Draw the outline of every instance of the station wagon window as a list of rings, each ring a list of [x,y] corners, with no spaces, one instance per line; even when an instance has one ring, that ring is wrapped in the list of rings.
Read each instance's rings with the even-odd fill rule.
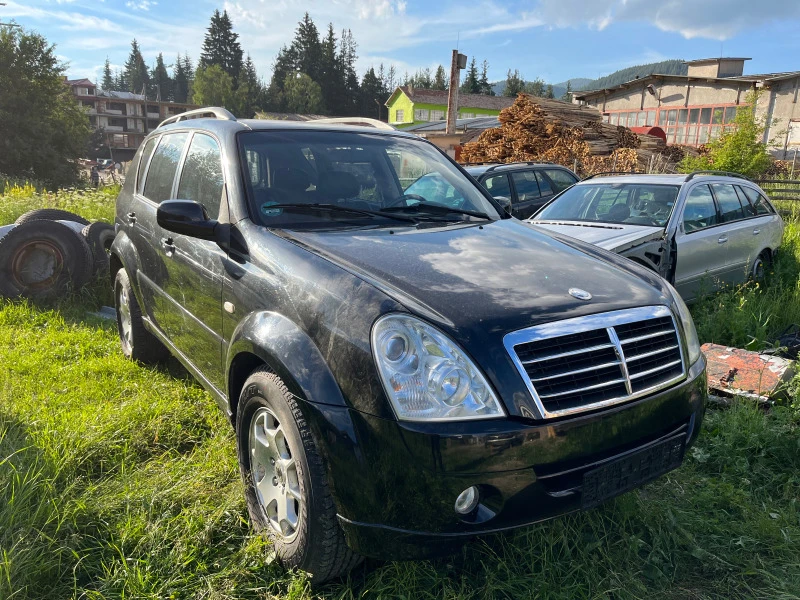
[[[744,186],[743,186],[739,189],[742,189],[749,200],[752,204],[755,210],[757,215],[761,215],[774,214],[774,210],[764,196],[760,194],[754,189]]]
[[[549,196],[554,194],[553,190],[547,178],[543,176],[540,172],[536,171],[535,174],[539,187],[541,195],[544,196]]]
[[[498,196],[511,198],[512,194],[511,195],[510,185],[507,174],[498,174],[490,177],[484,180],[483,184],[493,197],[498,197]]]
[[[540,198],[541,196],[535,174],[531,171],[524,171],[520,172],[515,172],[511,174],[517,194],[518,202],[522,202]]]
[[[706,228],[718,224],[716,205],[708,185],[697,185],[689,194],[686,200],[684,211],[683,220],[685,232],[688,233]]]
[[[155,137],[148,140],[145,145],[142,152],[139,163],[136,188],[138,193],[141,194],[144,186],[144,179],[147,167],[147,164],[159,138]]]
[[[553,183],[555,193],[560,192],[576,183],[577,179],[565,170],[557,169],[544,169],[544,173],[548,176]]]
[[[744,211],[737,195],[732,185],[728,184],[712,184],[711,186],[720,209],[721,220],[723,223],[739,220],[744,218]]]
[[[170,198],[173,184],[178,165],[189,133],[177,133],[163,135],[154,153],[147,174],[147,178],[145,183],[144,196],[155,203],[159,203]]]
[[[220,150],[216,141],[208,135],[200,134],[195,134],[191,142],[183,167],[177,194],[177,198],[195,201],[203,205],[211,218],[216,218],[219,214],[220,205],[223,187],[223,180]]]

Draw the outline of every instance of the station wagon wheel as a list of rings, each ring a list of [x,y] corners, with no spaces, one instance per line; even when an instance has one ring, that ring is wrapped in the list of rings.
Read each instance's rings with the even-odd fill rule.
[[[130,280],[124,268],[116,272],[114,279],[114,291],[117,320],[117,327],[123,354],[128,358],[146,364],[154,364],[165,361],[169,356],[169,350],[151,333],[144,326],[141,308],[131,286]]]
[[[764,280],[766,268],[769,264],[769,258],[768,251],[763,251],[754,261],[748,277],[753,281],[760,282]]]
[[[273,411],[266,407],[260,407],[251,421],[249,440],[251,463],[252,483],[262,509],[270,525],[276,533],[282,536],[288,541],[297,535],[301,511],[302,495],[300,488],[296,462],[281,423]]]

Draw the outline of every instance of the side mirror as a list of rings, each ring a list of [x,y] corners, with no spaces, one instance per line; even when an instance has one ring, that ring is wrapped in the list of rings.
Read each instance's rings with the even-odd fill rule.
[[[510,197],[500,196],[493,196],[494,200],[498,202],[503,209],[509,214],[512,214],[512,205]]]
[[[210,220],[203,206],[197,202],[186,200],[167,200],[161,202],[157,210],[157,223],[164,229],[179,234],[205,240],[215,240],[215,230],[218,224],[217,220]]]

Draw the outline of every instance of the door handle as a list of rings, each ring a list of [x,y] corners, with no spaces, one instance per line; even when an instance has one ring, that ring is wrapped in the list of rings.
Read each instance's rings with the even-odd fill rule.
[[[718,243],[721,244],[726,243],[728,240],[727,234],[722,236],[718,238]]]
[[[161,245],[167,255],[171,257],[175,250],[175,246],[172,238],[161,238]]]
[[[136,216],[134,212],[130,212],[126,214],[127,220],[127,222],[132,225],[136,223]]]
[[[759,235],[760,233],[760,229],[754,229],[753,231],[753,235]]]

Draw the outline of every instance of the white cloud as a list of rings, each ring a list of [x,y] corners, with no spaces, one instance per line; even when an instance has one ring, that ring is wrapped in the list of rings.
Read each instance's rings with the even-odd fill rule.
[[[130,0],[125,3],[125,6],[133,10],[149,11],[150,8],[157,5],[157,2],[150,0]]]
[[[687,39],[704,38],[723,41],[739,33],[766,23],[800,17],[800,3],[796,0],[761,0],[757,3],[750,0],[663,0],[657,2],[653,0],[540,0],[536,8],[536,13],[544,22],[556,27],[569,27],[585,25],[598,30],[603,30],[613,23],[622,21],[650,23],[663,31],[678,33]]]

